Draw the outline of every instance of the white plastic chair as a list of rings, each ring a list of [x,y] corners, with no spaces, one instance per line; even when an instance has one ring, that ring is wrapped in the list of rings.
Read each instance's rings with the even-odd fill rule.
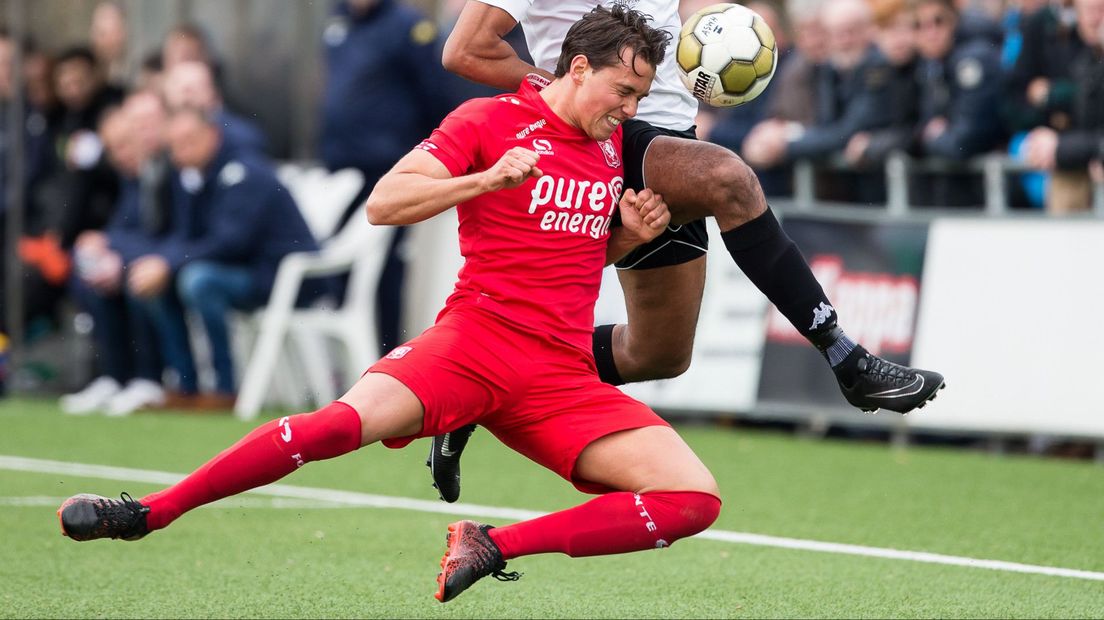
[[[331,173],[323,167],[308,164],[285,163],[278,165],[276,173],[280,181],[290,192],[314,237],[320,240],[327,239],[333,235],[343,215],[364,185],[364,177],[360,171],[349,168]]]
[[[262,314],[260,330],[243,378],[235,406],[235,414],[241,419],[251,419],[259,413],[269,389],[279,357],[289,336],[294,340],[304,373],[318,404],[335,399],[334,377],[326,344],[326,338],[334,338],[344,346],[346,357],[344,382],[349,385],[378,358],[378,339],[375,333],[375,295],[394,228],[373,226],[358,212],[318,253],[291,253],[280,264],[269,302]],[[344,302],[336,309],[314,308],[294,308],[304,278],[341,274],[350,273]]]

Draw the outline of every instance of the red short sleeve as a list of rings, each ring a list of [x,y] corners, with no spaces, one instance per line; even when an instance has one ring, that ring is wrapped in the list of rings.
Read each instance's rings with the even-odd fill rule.
[[[416,147],[430,153],[443,163],[454,177],[469,173],[480,162],[481,139],[485,132],[485,112],[486,100],[473,100],[463,104],[444,119],[439,127],[432,132],[430,136]]]

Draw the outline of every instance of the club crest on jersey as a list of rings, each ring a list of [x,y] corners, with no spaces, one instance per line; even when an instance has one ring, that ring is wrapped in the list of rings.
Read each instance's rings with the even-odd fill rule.
[[[547,156],[553,155],[552,143],[548,140],[539,138],[533,140],[532,145],[533,145],[533,149],[538,155]]]
[[[621,162],[616,149],[610,140],[607,140],[599,143],[599,146],[605,158],[607,164],[611,167],[616,168],[621,166]]]

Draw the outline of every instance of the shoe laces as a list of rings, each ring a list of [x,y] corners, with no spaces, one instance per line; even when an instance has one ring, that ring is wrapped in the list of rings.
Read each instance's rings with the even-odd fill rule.
[[[865,358],[860,361],[860,366],[859,370],[861,375],[865,375],[876,381],[890,384],[897,383],[908,380],[912,374],[911,369],[905,367],[870,354],[867,354]]]
[[[505,572],[506,563],[502,558],[501,552],[488,534],[490,526],[482,526],[478,529],[482,535],[474,540],[476,551],[489,570],[485,573],[500,581],[518,581],[523,574],[516,571]]]
[[[101,519],[128,531],[137,525],[147,512],[151,511],[149,507],[141,504],[128,493],[123,491],[120,496],[120,500],[106,499],[98,501],[98,513]]]

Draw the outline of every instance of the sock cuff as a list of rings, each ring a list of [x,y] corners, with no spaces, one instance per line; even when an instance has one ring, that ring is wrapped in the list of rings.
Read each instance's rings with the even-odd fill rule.
[[[751,220],[726,232],[722,232],[721,236],[729,252],[741,252],[755,247],[779,235],[785,234],[772,210],[768,207],[763,213]]]
[[[592,338],[592,349],[599,377],[602,382],[615,386],[619,386],[625,383],[617,370],[613,353],[613,333],[615,324],[596,326]]]
[[[830,366],[835,367],[844,361],[851,352],[855,349],[856,345],[846,334],[841,334],[839,338],[826,350],[826,353]]]

